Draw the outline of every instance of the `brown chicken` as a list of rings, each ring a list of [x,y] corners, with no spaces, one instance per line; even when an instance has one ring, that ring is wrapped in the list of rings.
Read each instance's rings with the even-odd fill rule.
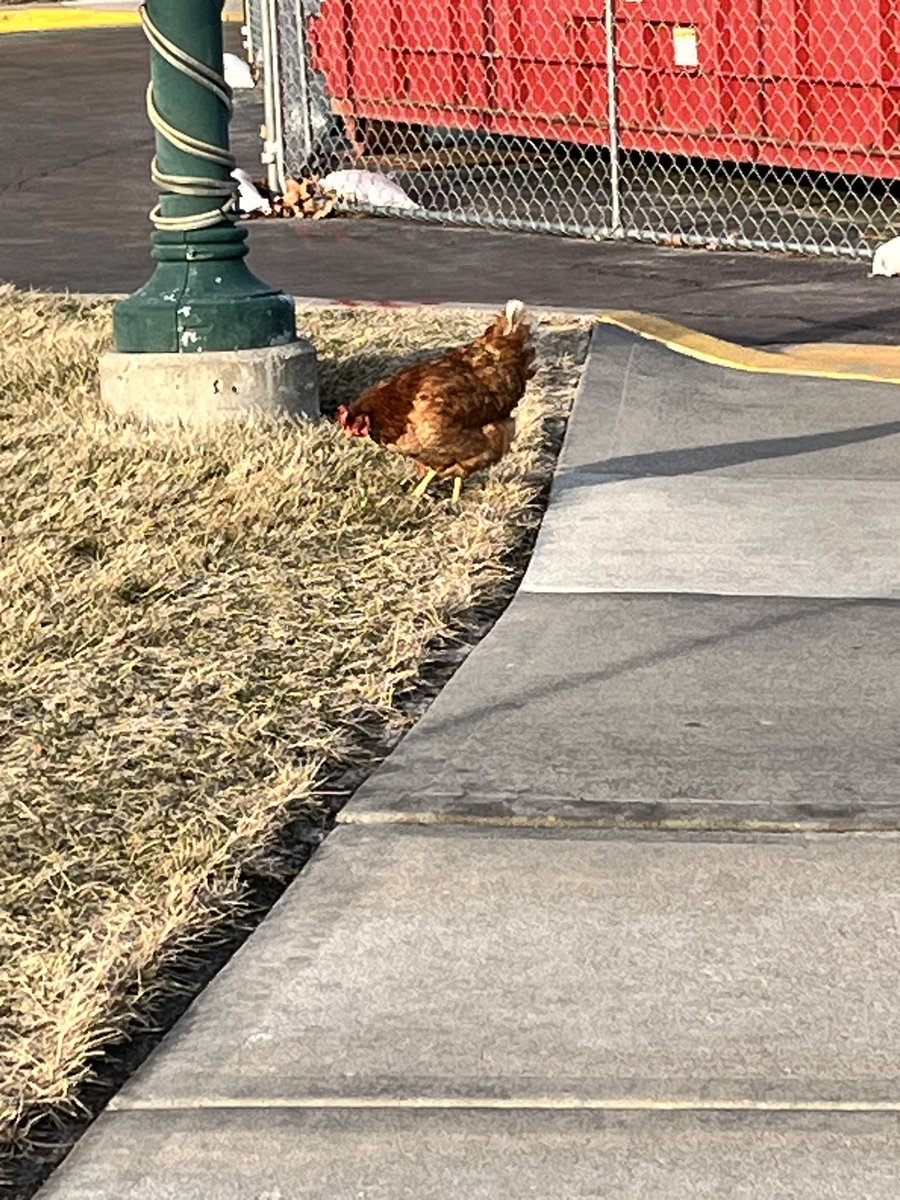
[[[515,432],[513,413],[534,370],[533,331],[522,302],[512,299],[479,339],[429,360],[414,364],[363,392],[352,404],[338,409],[338,421],[349,436],[367,436],[382,446],[413,459],[423,476],[412,495],[421,496],[435,477],[454,478],[453,499],[458,500],[463,477],[500,459],[508,450]]]

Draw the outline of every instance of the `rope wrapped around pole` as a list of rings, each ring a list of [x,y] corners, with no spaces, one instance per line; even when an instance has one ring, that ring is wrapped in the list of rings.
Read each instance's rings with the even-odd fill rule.
[[[149,171],[154,185],[166,192],[182,196],[223,199],[221,204],[193,215],[163,216],[159,202],[150,212],[150,220],[157,229],[173,232],[192,232],[237,219],[236,193],[237,185],[234,180],[195,175],[179,175],[162,172],[155,154]],[[188,54],[160,32],[148,14],[146,4],[141,4],[140,11],[143,28],[151,47],[174,68],[216,96],[230,117],[233,110],[232,92],[223,75]],[[177,150],[226,168],[229,174],[237,164],[234,155],[220,147],[193,137],[174,127],[161,115],[155,101],[152,80],[148,85],[146,96],[147,115],[155,131]]]

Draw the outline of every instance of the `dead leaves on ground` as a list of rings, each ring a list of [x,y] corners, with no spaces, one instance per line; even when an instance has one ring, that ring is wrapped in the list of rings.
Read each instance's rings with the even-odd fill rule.
[[[293,218],[319,220],[335,214],[337,210],[337,197],[322,193],[319,188],[318,176],[300,179],[288,175],[283,193],[279,195],[267,186],[265,179],[253,179],[253,184],[260,193],[272,205],[269,214],[259,211],[240,214],[242,220],[257,219],[278,219]]]

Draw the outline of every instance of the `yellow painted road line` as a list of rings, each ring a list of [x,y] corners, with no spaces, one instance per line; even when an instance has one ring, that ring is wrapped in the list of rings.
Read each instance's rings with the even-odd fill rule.
[[[140,15],[136,10],[84,9],[63,8],[54,6],[19,9],[0,9],[0,34],[9,33],[45,32],[49,31],[140,26]],[[226,14],[222,19],[232,22],[242,20],[240,14]]]
[[[702,362],[751,373],[793,375],[831,379],[900,384],[900,346],[881,345],[877,346],[824,344],[814,344],[792,347],[785,353],[776,353],[738,345],[693,330],[662,318],[631,311],[608,311],[600,314],[600,321],[618,327],[665,346],[673,351]]]

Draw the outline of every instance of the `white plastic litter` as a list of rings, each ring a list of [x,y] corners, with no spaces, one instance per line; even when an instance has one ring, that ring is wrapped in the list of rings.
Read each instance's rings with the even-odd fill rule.
[[[226,82],[232,89],[254,89],[255,83],[249,64],[244,60],[233,54],[227,52],[223,54],[224,74]]]
[[[417,209],[421,207],[411,199],[398,184],[381,173],[355,169],[334,171],[323,178],[320,183],[321,189],[334,195],[343,200],[372,206],[398,209]]]
[[[871,272],[871,276],[894,276],[900,274],[900,237],[896,237],[877,247],[874,254]]]
[[[253,183],[247,172],[240,168],[235,168],[231,173],[231,177],[238,182],[238,206],[241,212],[246,214],[258,211],[268,215],[272,210],[270,202],[265,199]]]

